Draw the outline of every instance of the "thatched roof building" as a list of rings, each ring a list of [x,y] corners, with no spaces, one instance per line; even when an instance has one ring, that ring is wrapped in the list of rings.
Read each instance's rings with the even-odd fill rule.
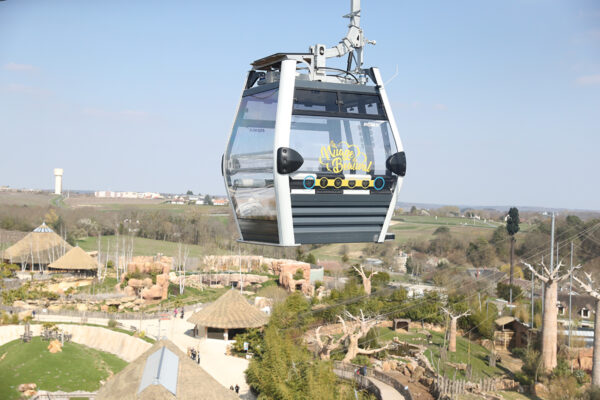
[[[163,339],[155,344],[137,359],[120,372],[108,380],[105,385],[101,387],[96,396],[96,400],[110,400],[117,399],[122,400],[145,399],[151,400],[196,399],[216,400],[239,399],[235,393],[221,385],[202,368],[185,355],[179,348],[169,340]]]
[[[258,328],[267,324],[268,320],[268,316],[264,313],[253,306],[236,290],[229,290],[215,301],[199,311],[194,313],[188,320],[198,326],[205,327],[208,335],[208,328],[215,328],[220,330],[224,330],[224,337],[227,341],[229,330],[236,329]]]
[[[47,268],[49,269],[66,271],[71,272],[96,272],[98,268],[98,264],[96,260],[86,253],[84,250],[77,246],[73,248],[57,260],[49,264]]]
[[[2,258],[11,263],[34,265],[46,265],[58,259],[73,248],[71,246],[44,223],[22,239],[8,248],[3,253]]]

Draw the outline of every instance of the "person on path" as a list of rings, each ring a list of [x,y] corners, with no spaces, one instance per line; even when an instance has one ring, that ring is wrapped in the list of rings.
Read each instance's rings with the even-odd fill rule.
[[[232,390],[233,392],[234,388],[233,385],[230,385],[230,390]]]
[[[182,320],[184,317],[184,310],[182,307],[180,317]]]
[[[174,311],[174,318],[177,318],[177,308],[175,308]]]
[[[240,388],[239,385],[236,384],[235,386],[235,390],[236,394],[240,394],[239,393]]]

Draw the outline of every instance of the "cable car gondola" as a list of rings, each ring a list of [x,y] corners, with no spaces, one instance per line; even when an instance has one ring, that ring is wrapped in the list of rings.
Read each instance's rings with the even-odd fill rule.
[[[405,155],[379,70],[375,68],[362,69],[364,46],[368,43],[360,27],[360,0],[351,0],[350,24],[348,33],[337,46],[328,48],[320,43],[311,47],[309,53],[277,53],[253,62],[245,82],[241,99],[222,163],[222,172],[242,242],[288,246],[319,243],[378,242],[393,238],[387,231],[406,169]],[[326,58],[347,56],[347,70],[326,67]]]

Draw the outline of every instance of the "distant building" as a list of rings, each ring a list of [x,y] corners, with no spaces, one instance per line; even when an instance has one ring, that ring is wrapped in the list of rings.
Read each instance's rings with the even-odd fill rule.
[[[229,204],[229,202],[227,198],[213,198],[212,201],[214,206],[225,206]]]
[[[158,193],[152,192],[125,192],[103,191],[94,192],[95,197],[100,198],[116,198],[139,199],[163,199],[164,197]]]
[[[63,194],[62,193],[62,183],[63,169],[61,168],[55,168],[54,171],[55,183],[55,187],[54,194],[59,195]]]

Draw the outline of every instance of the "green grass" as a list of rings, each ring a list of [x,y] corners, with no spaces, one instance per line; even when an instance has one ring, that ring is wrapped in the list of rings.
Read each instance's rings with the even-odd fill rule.
[[[65,343],[61,353],[52,354],[47,350],[48,342],[43,341],[38,337],[34,337],[30,343],[23,343],[19,340],[10,342],[0,347],[0,357],[4,357],[0,362],[0,392],[4,399],[19,399],[18,385],[24,383],[36,383],[39,390],[56,391],[60,390],[69,392],[77,390],[94,391],[100,387],[100,380],[105,380],[109,375],[116,374],[126,366],[127,362],[111,354],[86,347],[82,345],[70,342]]]
[[[177,306],[189,304],[202,303],[206,303],[214,301],[227,291],[230,287],[220,288],[206,288],[203,290],[195,289],[197,288],[186,287],[182,295],[172,293],[176,288],[178,294],[178,285],[171,284],[169,288],[169,297],[159,303],[148,306],[144,311],[153,312],[157,311],[160,309],[171,309]]]
[[[133,242],[134,256],[143,255],[153,255],[158,253],[162,253],[167,256],[176,256],[178,253],[178,243],[144,238],[134,237]],[[97,237],[89,237],[76,242],[84,251],[93,251],[98,249]],[[186,245],[189,249],[189,257],[201,257],[208,254],[205,248],[199,245]],[[110,247],[114,252],[116,236],[102,236],[101,239],[104,252],[108,247],[110,241]],[[225,254],[225,250],[211,250],[209,254]]]
[[[77,293],[85,293],[89,294],[94,293],[106,293],[114,291],[114,289],[118,282],[116,278],[107,276],[103,282],[97,282],[95,281],[92,285],[84,286],[79,287]]]
[[[447,353],[449,362],[458,363],[472,364],[473,379],[501,376],[505,373],[499,368],[489,366],[486,357],[489,353],[489,351],[475,342],[469,342],[469,340],[459,336],[457,339],[457,349],[456,353]],[[432,344],[428,344],[425,335],[414,331],[405,334],[397,333],[387,328],[379,328],[379,336],[382,341],[391,340],[395,335],[402,341],[414,344],[423,345],[428,347],[425,354],[434,368],[437,368],[438,362],[440,358],[440,350],[444,342],[444,337],[442,333],[431,331],[432,337]],[[448,377],[453,378],[456,371],[456,377],[464,380],[465,376],[464,371],[457,371],[452,367],[448,366],[443,366],[440,362],[440,368],[443,375]],[[469,346],[470,348],[470,357],[469,354]]]

